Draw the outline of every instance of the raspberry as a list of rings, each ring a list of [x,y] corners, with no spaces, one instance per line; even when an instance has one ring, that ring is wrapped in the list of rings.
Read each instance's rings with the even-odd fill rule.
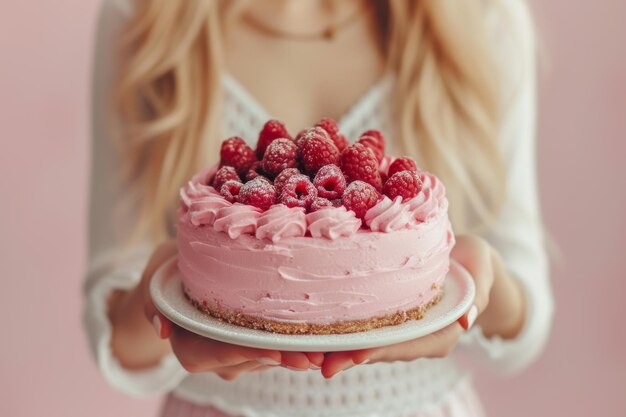
[[[248,171],[250,167],[256,160],[254,152],[245,142],[244,140],[239,137],[232,137],[222,142],[220,153],[220,166],[232,166],[240,176],[244,176]]]
[[[369,130],[367,131],[362,133],[360,137],[368,136],[369,137],[373,137],[375,141],[376,147],[382,151],[380,152],[384,154],[385,149],[386,141],[384,137],[380,131],[376,130]]]
[[[422,182],[417,173],[407,170],[397,172],[389,177],[384,187],[384,194],[393,200],[398,196],[401,196],[404,201],[414,197],[418,194],[422,186]]]
[[[297,164],[296,156],[297,152],[297,147],[291,139],[280,138],[273,141],[266,149],[262,162],[263,170],[272,178],[276,176],[285,169],[295,167]]]
[[[266,173],[263,170],[261,161],[255,161],[251,166],[248,171],[245,177],[245,180],[248,181],[261,176],[261,177],[265,177]]]
[[[306,134],[301,143],[300,153],[299,155],[303,165],[304,169],[308,174],[313,175],[323,166],[331,164],[337,165],[339,161],[339,151],[332,141],[327,139],[321,135],[316,133]]]
[[[259,134],[256,151],[257,158],[260,160],[264,157],[265,152],[270,143],[276,139],[281,138],[292,139],[287,130],[283,122],[276,120],[270,120],[266,122]]]
[[[289,178],[294,175],[298,175],[302,173],[296,168],[289,168],[284,170],[274,179],[274,185],[278,194],[280,194],[284,185]]]
[[[396,159],[395,159],[393,163],[389,166],[388,175],[390,178],[394,174],[401,171],[407,170],[413,172],[417,172],[418,170],[416,164],[414,160],[408,157],[401,157]]]
[[[379,194],[373,186],[363,181],[358,180],[349,184],[344,193],[341,200],[343,205],[346,209],[354,212],[358,218],[363,220],[367,211],[376,204],[379,198]]]
[[[356,143],[351,145],[342,152],[341,157],[341,168],[348,182],[359,180],[363,181],[371,185],[379,192],[382,188],[382,182],[379,170],[379,164],[373,152],[367,147],[360,143]]]
[[[384,151],[378,147],[378,141],[375,137],[363,135],[357,142],[369,148],[374,154],[379,164],[382,160],[384,156]]]
[[[240,183],[240,178],[234,168],[230,166],[224,166],[219,169],[216,173],[212,180],[212,185],[215,189],[219,191],[224,183],[230,180],[234,180]]]
[[[239,192],[238,201],[243,204],[254,206],[262,210],[266,210],[276,202],[276,188],[268,181],[260,177],[257,177],[242,186]]]
[[[348,146],[348,142],[345,136],[339,132],[338,126],[335,120],[331,118],[323,118],[314,126],[319,127],[325,130],[328,134],[330,138],[338,149],[340,152]]]
[[[298,151],[297,156],[298,160],[301,160],[301,153],[303,142],[306,137],[313,136],[318,136],[331,141],[330,137],[327,132],[323,129],[319,127],[315,127],[313,128],[305,129],[299,132],[294,141],[298,147]]]
[[[333,202],[325,198],[318,197],[314,199],[314,200],[310,207],[310,212],[314,212],[319,210],[323,208],[330,208],[334,207]]]
[[[309,208],[317,196],[317,191],[307,175],[299,174],[292,176],[287,180],[282,188],[280,199],[282,203],[289,207],[298,207]]]
[[[240,181],[234,180],[228,180],[221,186],[220,190],[220,194],[225,197],[226,200],[232,203],[238,202],[238,197],[240,190],[243,185]]]
[[[325,165],[318,171],[313,181],[313,183],[318,192],[318,196],[331,200],[340,198],[344,191],[346,186],[346,181],[344,176],[339,167],[335,165]]]
[[[295,136],[294,141],[294,142],[298,147],[299,149],[301,146],[301,142],[306,134],[308,133],[310,129],[303,129]]]

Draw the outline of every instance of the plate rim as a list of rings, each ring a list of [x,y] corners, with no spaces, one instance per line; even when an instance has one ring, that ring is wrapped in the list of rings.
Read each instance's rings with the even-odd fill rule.
[[[469,310],[473,302],[476,290],[474,281],[470,274],[460,263],[451,259],[449,271],[443,285],[457,285],[466,287],[460,301],[427,325],[422,320],[412,320],[396,325],[383,327],[362,332],[324,335],[291,335],[274,333],[235,325],[199,312],[204,315],[202,323],[185,315],[175,307],[173,301],[168,299],[163,290],[167,280],[176,279],[180,282],[180,277],[175,276],[178,271],[178,257],[174,256],[164,263],[157,270],[151,280],[149,290],[155,307],[167,318],[177,325],[191,332],[214,340],[246,347],[287,351],[316,352],[320,351],[327,352],[375,348],[403,342],[431,334],[453,323]],[[180,293],[189,307],[196,309],[184,295],[181,284]],[[368,334],[374,337],[363,337]],[[425,327],[429,331],[423,331]]]

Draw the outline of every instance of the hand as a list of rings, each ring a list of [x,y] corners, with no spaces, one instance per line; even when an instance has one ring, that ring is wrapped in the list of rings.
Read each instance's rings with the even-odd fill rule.
[[[279,352],[281,351],[249,348],[216,341],[197,335],[173,324],[155,308],[149,292],[149,284],[154,274],[161,266],[175,255],[177,250],[175,242],[171,241],[160,246],[154,253],[145,269],[140,286],[143,294],[143,308],[146,319],[153,324],[157,335],[162,339],[169,339],[172,351],[186,370],[193,373],[200,372],[211,372],[215,373],[225,380],[232,380],[243,373],[247,372],[264,370],[271,366],[281,366],[294,370],[307,370],[315,367],[320,368],[323,361],[323,354],[319,353]]]
[[[480,314],[487,310],[490,300],[490,296],[495,279],[494,268],[494,252],[489,244],[481,238],[474,236],[457,236],[457,242],[450,256],[465,267],[473,278],[476,286],[476,294],[473,306],[456,322],[432,334],[416,339],[401,343],[379,348],[330,353],[326,355],[322,368],[322,373],[326,378],[330,378],[337,373],[358,364],[381,362],[410,361],[419,358],[440,358],[448,356],[454,349],[463,331],[469,329]]]

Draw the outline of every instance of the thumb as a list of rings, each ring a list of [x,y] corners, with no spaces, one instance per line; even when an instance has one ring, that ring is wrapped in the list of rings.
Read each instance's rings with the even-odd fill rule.
[[[476,236],[459,236],[452,252],[451,257],[459,263],[472,277],[475,284],[476,292],[474,302],[468,311],[458,320],[460,325],[466,330],[471,328],[479,314],[483,312],[487,307],[494,278],[491,248],[487,242],[481,238]]]
[[[142,275],[141,282],[143,297],[143,310],[147,320],[153,325],[157,334],[160,338],[165,339],[169,337],[172,331],[173,325],[164,315],[160,313],[154,304],[149,290],[151,281],[156,272],[177,253],[176,244],[172,239],[158,247],[153,253],[146,266]]]

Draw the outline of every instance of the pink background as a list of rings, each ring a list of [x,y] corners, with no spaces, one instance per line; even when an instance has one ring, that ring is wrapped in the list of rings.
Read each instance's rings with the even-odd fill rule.
[[[154,416],[160,400],[136,400],[114,391],[102,380],[89,355],[80,325],[80,284],[84,267],[87,176],[90,56],[98,0],[8,2],[0,15],[0,120],[2,144],[0,155],[0,234],[0,276],[6,287],[0,292],[0,311],[4,321],[0,351],[1,416]],[[626,56],[624,52],[626,3],[620,0],[605,0],[601,4],[582,1],[555,0],[534,3],[547,54],[541,92],[539,167],[542,180],[541,193],[547,226],[559,248],[560,260],[555,264],[553,278],[558,306],[552,340],[540,361],[523,375],[505,382],[482,375],[477,378],[491,416],[557,415],[562,416],[626,416],[626,372],[625,291],[626,177],[622,169],[626,145]]]

